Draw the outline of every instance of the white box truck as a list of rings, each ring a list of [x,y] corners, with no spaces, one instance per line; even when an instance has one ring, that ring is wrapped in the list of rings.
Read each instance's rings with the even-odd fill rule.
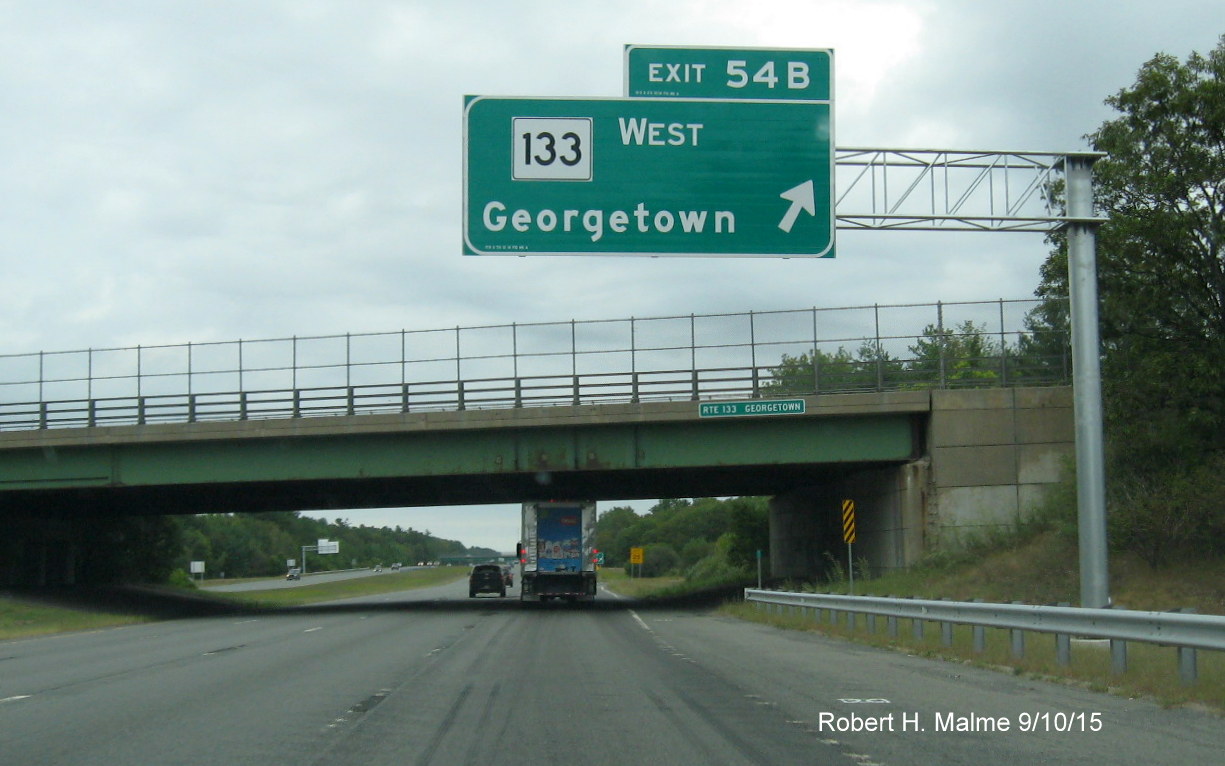
[[[556,598],[574,601],[589,601],[595,598],[597,578],[593,543],[596,526],[596,503],[592,501],[525,502],[522,507],[522,541],[517,545],[521,568],[520,601],[545,601]]]

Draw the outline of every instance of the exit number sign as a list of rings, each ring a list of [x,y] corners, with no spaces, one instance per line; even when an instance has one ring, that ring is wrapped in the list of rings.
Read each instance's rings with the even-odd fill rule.
[[[633,98],[655,98],[749,99],[832,103],[833,53],[827,49],[807,49],[707,48],[627,45],[625,49],[625,96]]]

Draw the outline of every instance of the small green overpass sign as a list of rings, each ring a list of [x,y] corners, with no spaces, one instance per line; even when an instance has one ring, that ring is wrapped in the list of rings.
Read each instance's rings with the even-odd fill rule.
[[[728,402],[710,402],[700,404],[699,416],[703,418],[714,417],[727,417],[773,415],[806,414],[806,402],[800,398],[793,400],[759,400]]]
[[[832,257],[834,252],[833,141],[830,103],[806,101],[526,98],[467,96],[464,105],[463,252],[468,255],[598,254]]]

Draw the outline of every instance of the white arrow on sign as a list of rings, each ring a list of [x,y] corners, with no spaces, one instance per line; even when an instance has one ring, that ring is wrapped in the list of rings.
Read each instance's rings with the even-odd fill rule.
[[[791,205],[779,224],[779,228],[789,234],[802,209],[810,215],[815,215],[815,196],[813,180],[808,180],[780,194],[781,198],[791,201]]]

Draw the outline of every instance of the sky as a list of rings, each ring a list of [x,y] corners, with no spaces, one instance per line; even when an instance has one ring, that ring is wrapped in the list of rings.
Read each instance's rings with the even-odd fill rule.
[[[835,137],[839,147],[1076,151],[1089,148],[1084,137],[1113,115],[1102,99],[1132,84],[1140,66],[1160,51],[1180,58],[1214,48],[1225,27],[1218,0],[777,0],[501,2],[401,0],[0,0],[0,264],[0,355],[44,351],[551,321],[1030,297],[1048,248],[1039,234],[839,232],[836,259],[462,256],[461,248],[463,96],[597,97],[622,95],[624,44],[834,50]],[[358,524],[411,527],[473,546],[509,549],[519,535],[514,507],[355,510],[336,514]]]

